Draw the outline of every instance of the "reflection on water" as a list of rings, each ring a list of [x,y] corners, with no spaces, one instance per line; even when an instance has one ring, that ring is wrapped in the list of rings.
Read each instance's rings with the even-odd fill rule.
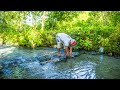
[[[103,54],[101,54],[100,57],[100,63],[102,63],[103,58]]]
[[[76,65],[69,69],[65,70],[62,72],[60,73],[65,76],[67,77],[65,78],[72,79],[95,79],[96,78],[95,73],[95,65],[97,64],[90,62],[84,61],[80,61],[82,62],[78,62],[80,63]]]

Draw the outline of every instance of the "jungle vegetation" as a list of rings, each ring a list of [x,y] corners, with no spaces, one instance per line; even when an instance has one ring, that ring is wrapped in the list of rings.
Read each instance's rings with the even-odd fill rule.
[[[56,41],[55,37],[57,33],[62,32],[63,32],[69,35],[77,41],[77,44],[74,49],[79,50],[79,49],[90,50],[98,50],[101,44],[102,45],[103,45],[105,53],[110,53],[120,55],[120,11],[0,11],[0,44],[3,45],[12,45],[26,47],[32,48],[39,47],[55,47],[56,45]]]

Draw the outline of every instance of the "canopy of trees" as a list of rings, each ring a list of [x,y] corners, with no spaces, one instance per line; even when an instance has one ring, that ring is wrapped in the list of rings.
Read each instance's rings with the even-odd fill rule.
[[[106,54],[107,53],[120,54],[120,11],[0,11],[0,43],[1,45],[6,44],[21,46],[29,47],[33,48],[38,47],[48,46],[47,47],[56,45],[55,36],[58,32],[63,32],[68,34],[77,41],[77,46],[76,44],[75,49],[95,50],[98,50],[101,44],[104,46]]]

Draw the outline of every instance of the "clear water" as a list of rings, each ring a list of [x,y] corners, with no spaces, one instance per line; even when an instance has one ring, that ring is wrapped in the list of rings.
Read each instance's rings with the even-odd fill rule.
[[[1,71],[0,78],[5,79],[120,79],[120,59],[119,57],[117,58],[104,55],[92,55],[91,52],[89,52],[81,53],[83,51],[80,51],[80,54],[79,56],[72,59],[68,59],[67,61],[61,60],[63,61],[53,62],[48,62],[42,65],[40,63],[40,56],[48,55],[48,57],[52,55],[57,55],[57,49],[53,48],[39,48],[33,49],[10,47],[1,47],[0,50],[0,63],[4,62],[4,68],[1,69]],[[17,59],[17,65],[16,62],[15,62]],[[14,63],[9,63],[12,62]]]

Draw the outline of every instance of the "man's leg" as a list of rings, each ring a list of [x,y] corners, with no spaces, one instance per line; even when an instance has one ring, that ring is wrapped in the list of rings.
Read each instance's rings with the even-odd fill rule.
[[[60,42],[57,43],[58,53],[59,58],[60,56]]]
[[[67,46],[64,46],[65,58],[65,60],[66,62],[69,57],[69,50]]]
[[[61,45],[60,47],[61,42],[59,37],[57,35],[56,38],[58,51],[58,56],[60,56],[60,51]]]
[[[60,48],[58,48],[58,55],[60,58]]]
[[[66,50],[64,45],[64,56],[66,56]]]
[[[70,57],[72,57],[72,47],[70,47]]]
[[[67,58],[69,55],[69,50],[67,46],[65,46],[65,54]]]

